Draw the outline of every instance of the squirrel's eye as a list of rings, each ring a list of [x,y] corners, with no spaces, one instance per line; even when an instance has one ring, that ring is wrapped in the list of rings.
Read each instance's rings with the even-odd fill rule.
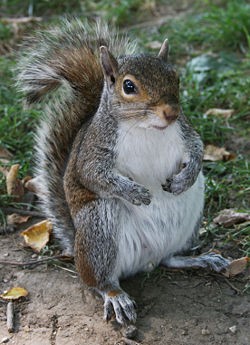
[[[128,79],[126,79],[125,81],[124,79],[123,85],[123,89],[126,94],[135,94],[136,92],[136,87],[132,81]]]

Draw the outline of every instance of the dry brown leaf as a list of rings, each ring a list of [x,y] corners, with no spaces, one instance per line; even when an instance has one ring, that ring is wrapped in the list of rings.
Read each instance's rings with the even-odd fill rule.
[[[36,194],[42,194],[40,186],[40,182],[41,178],[40,176],[36,176],[38,177],[27,179],[29,180],[25,181],[24,185],[26,189],[27,189],[31,192],[35,193]]]
[[[31,177],[33,176],[28,176],[30,175],[26,176],[21,180],[23,181],[21,181],[23,185],[24,185],[33,178]]]
[[[26,297],[28,295],[28,291],[25,289],[21,287],[15,287],[6,291],[2,294],[0,296],[2,299],[9,300],[16,300],[22,297]]]
[[[40,222],[33,225],[27,229],[22,232],[21,233],[21,234],[24,238],[26,244],[31,247],[34,251],[39,252],[43,249],[48,242],[49,240],[52,229],[52,224],[49,220],[45,220],[45,221]]]
[[[2,166],[0,166],[0,171],[6,178],[7,176],[9,172],[10,171],[6,168]]]
[[[153,41],[146,44],[147,49],[148,48],[158,50],[161,48],[162,44],[162,42],[158,41]]]
[[[233,153],[228,152],[225,148],[223,148],[217,147],[213,145],[207,145],[205,148],[204,157],[203,159],[207,161],[220,161],[218,160],[226,161],[234,159],[237,156]]]
[[[11,161],[9,160],[4,158],[0,158],[0,164],[6,165]],[[0,54],[1,56],[1,52]]]
[[[246,268],[249,261],[249,258],[247,257],[243,257],[232,261],[223,274],[224,276],[228,277],[232,277],[237,275],[243,272]]]
[[[225,109],[213,108],[208,110],[207,110],[205,114],[206,115],[211,115],[221,117],[227,119],[231,117],[234,112],[234,109]]]
[[[29,220],[30,216],[23,216],[19,214],[14,213],[12,214],[7,216],[7,224],[10,225],[20,224],[25,223]]]
[[[5,148],[0,146],[0,158],[2,158],[8,160],[8,161],[12,159],[13,157],[12,153],[10,152]]]
[[[219,215],[213,219],[213,222],[217,224],[222,225],[225,227],[229,227],[235,224],[238,224],[250,220],[250,214],[246,213],[240,213],[233,209],[225,209],[221,211],[220,211]]]
[[[19,164],[14,164],[16,165],[12,165],[6,177],[6,183],[7,191],[8,195],[16,196],[16,200],[20,200],[24,194],[24,189],[22,184],[20,180],[17,178],[19,170]]]

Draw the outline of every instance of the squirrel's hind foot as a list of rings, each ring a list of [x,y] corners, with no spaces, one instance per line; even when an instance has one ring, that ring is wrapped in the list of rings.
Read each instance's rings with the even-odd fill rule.
[[[117,290],[119,291],[109,291],[105,293],[104,298],[104,320],[108,322],[111,318],[114,312],[116,320],[119,324],[125,324],[129,322],[133,322],[133,324],[136,320],[137,316],[135,309],[135,302],[132,300],[130,298],[126,293],[121,290]]]
[[[166,267],[175,268],[188,268],[197,267],[208,268],[216,272],[220,272],[224,270],[229,266],[230,262],[231,261],[223,257],[219,254],[212,252],[211,253],[205,254],[195,257],[174,256],[166,259],[162,261],[162,264],[168,266]]]

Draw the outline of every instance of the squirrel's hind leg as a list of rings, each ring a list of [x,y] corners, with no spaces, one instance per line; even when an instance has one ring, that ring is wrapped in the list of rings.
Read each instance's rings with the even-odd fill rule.
[[[223,271],[224,270],[229,266],[230,262],[231,261],[227,259],[222,257],[221,255],[212,252],[210,253],[201,255],[196,257],[180,256],[175,256],[168,258],[165,259],[160,263],[170,268],[189,268],[196,267],[209,268],[217,272]]]
[[[118,323],[123,324],[129,321],[136,321],[135,302],[120,288],[119,281],[119,277],[116,272],[116,267],[118,251],[117,244],[119,242],[117,217],[119,210],[116,209],[117,203],[110,200],[97,199],[97,200],[90,202],[83,207],[74,218],[74,224],[76,229],[75,246],[75,261],[77,269],[83,283],[92,288],[102,295],[104,302],[104,319],[108,321],[114,313]]]

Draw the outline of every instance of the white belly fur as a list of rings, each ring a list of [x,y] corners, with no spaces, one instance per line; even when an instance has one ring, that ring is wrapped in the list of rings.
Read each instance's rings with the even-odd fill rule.
[[[150,205],[135,206],[127,202],[120,200],[119,225],[119,246],[116,269],[120,278],[145,270],[150,270],[156,266],[165,258],[173,255],[182,250],[190,239],[203,209],[204,187],[204,179],[201,172],[193,187],[178,196],[164,191],[161,185],[165,183],[166,179],[178,171],[181,163],[185,157],[185,151],[178,124],[176,123],[163,130],[135,128],[131,129],[124,124],[120,129],[119,138],[116,149],[118,154],[116,168],[121,174],[132,178],[149,189],[153,197]]]

